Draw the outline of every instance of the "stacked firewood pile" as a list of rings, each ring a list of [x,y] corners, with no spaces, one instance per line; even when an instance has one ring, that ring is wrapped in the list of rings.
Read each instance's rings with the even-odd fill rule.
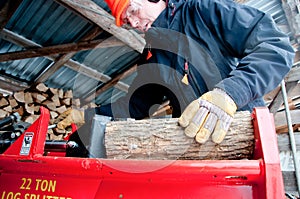
[[[59,117],[68,110],[75,108],[86,108],[89,106],[96,106],[91,104],[81,107],[81,103],[79,99],[73,98],[73,94],[72,90],[65,91],[61,89],[51,88],[47,87],[45,84],[41,83],[30,88],[26,89],[22,91],[16,92],[11,95],[3,96],[5,95],[0,94],[0,119],[1,119],[10,115],[13,113],[18,112],[21,117],[21,121],[29,123],[33,123],[40,115],[39,111],[41,106],[46,107],[50,112],[50,127],[52,124],[53,128],[49,129],[49,139],[54,140],[62,139],[65,135],[69,133],[69,129],[62,130],[62,129],[55,128],[55,124],[64,118]]]

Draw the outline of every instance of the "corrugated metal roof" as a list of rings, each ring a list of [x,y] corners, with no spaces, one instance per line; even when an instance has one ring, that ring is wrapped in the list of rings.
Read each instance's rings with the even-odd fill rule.
[[[28,0],[24,0],[14,14],[7,24],[5,28],[34,42],[42,46],[50,46],[80,41],[79,40],[96,26],[82,17],[75,14],[71,11],[52,0],[42,0],[36,1]],[[90,50],[80,52],[74,55],[72,59],[90,68],[94,69],[111,77],[115,76],[129,67],[135,62],[139,54],[130,48],[125,46]],[[89,77],[82,75],[66,66],[58,70],[45,82],[49,87],[69,89],[76,89],[74,93],[76,98],[85,98],[87,93],[93,92],[97,88],[104,84],[103,83]],[[40,58],[34,58],[5,62],[0,62],[0,73],[28,83],[33,83],[43,71],[52,65],[53,61],[48,59],[39,57]],[[19,51],[25,49],[2,39],[0,41],[0,53]],[[98,103],[105,101],[108,95],[104,93],[98,97]],[[102,1],[93,1],[105,9],[108,10],[106,4]],[[108,33],[103,32],[98,38],[111,36]],[[118,93],[123,91],[118,90],[117,95]]]

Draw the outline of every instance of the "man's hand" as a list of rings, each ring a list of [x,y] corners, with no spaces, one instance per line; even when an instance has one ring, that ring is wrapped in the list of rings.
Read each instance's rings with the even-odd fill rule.
[[[189,137],[195,138],[198,143],[205,143],[209,138],[212,133],[212,141],[216,143],[221,143],[226,135],[226,134],[233,119],[233,117],[237,109],[237,107],[235,103],[225,92],[220,89],[215,89],[212,91],[210,91],[201,96],[199,99],[195,100],[190,104],[187,107],[179,119],[179,124],[183,127],[185,127],[185,134]]]
[[[69,126],[73,123],[78,124],[79,126],[85,123],[84,115],[84,111],[74,109],[70,109],[62,113],[59,117],[59,118],[61,121],[57,124],[57,128],[62,129],[64,129]]]

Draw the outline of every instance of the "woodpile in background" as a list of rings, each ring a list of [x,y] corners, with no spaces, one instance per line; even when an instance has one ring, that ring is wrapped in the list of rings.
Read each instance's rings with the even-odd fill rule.
[[[72,90],[65,91],[61,89],[51,88],[47,87],[45,84],[41,83],[23,91],[16,92],[11,95],[3,96],[5,95],[0,94],[0,119],[10,115],[15,112],[19,113],[23,122],[32,123],[38,118],[40,114],[39,111],[41,106],[46,107],[50,112],[50,125],[56,124],[60,120],[59,116],[66,111],[72,108],[82,108],[81,104],[79,99],[73,98],[73,94]],[[49,130],[49,139],[54,140],[58,140],[63,138],[67,134],[69,129],[63,130],[55,128]],[[96,105],[90,104],[85,107]]]

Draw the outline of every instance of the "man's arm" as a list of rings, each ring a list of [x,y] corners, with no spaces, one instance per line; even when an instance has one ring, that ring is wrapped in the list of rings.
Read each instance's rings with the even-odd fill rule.
[[[233,98],[238,107],[242,107],[251,101],[266,94],[278,86],[281,81],[289,71],[293,63],[294,55],[294,51],[290,43],[288,36],[281,32],[277,27],[271,16],[256,9],[229,1],[218,1],[204,0],[207,6],[201,6],[202,12],[211,13],[204,17],[208,25],[217,36],[225,47],[227,52],[233,56],[237,56],[240,60],[236,68],[231,72],[229,77],[220,82],[216,87],[223,89]]]

